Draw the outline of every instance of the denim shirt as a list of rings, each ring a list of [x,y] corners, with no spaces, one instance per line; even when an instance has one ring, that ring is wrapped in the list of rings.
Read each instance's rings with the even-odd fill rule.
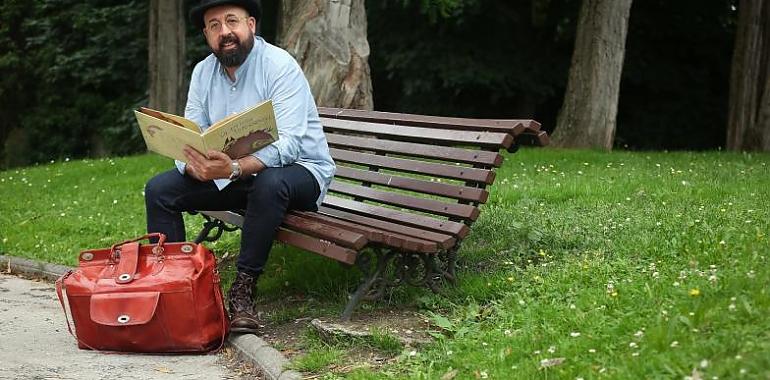
[[[246,60],[235,72],[235,81],[231,80],[215,56],[211,54],[195,66],[192,74],[185,111],[185,117],[197,123],[204,130],[214,123],[230,115],[244,110],[264,100],[272,99],[275,113],[279,139],[252,154],[267,167],[281,167],[296,163],[308,169],[318,182],[321,190],[317,205],[321,203],[335,172],[335,165],[330,155],[327,143],[309,85],[300,67],[289,53],[255,36],[254,45]],[[215,179],[215,183],[220,190],[230,183],[228,179]],[[177,168],[184,174],[184,162],[176,161]]]

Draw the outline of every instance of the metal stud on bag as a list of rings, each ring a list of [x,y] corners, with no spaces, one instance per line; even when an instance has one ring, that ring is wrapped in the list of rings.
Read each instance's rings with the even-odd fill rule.
[[[129,274],[126,273],[122,274],[117,278],[121,281],[127,281],[131,279],[133,277]]]
[[[129,322],[130,318],[128,315],[121,315],[117,317],[117,322],[123,324]]]
[[[193,250],[193,246],[188,244],[186,244],[181,246],[181,251],[184,253],[191,253]]]
[[[81,254],[81,259],[85,261],[89,261],[93,260],[94,256],[94,254],[90,252],[83,252],[85,253]]]

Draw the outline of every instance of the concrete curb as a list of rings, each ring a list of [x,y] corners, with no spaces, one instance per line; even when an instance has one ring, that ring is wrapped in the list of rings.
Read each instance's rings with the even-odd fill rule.
[[[265,341],[255,335],[248,334],[240,335],[231,334],[228,338],[228,343],[236,352],[241,359],[248,362],[261,371],[268,380],[298,380],[302,378],[301,374],[295,371],[284,369],[290,363],[280,352],[272,347]],[[0,255],[0,272],[21,273],[43,278],[47,280],[54,281],[67,271],[75,268],[6,255]]]
[[[267,379],[274,380],[300,380],[302,377],[300,373],[292,370],[285,369],[289,362],[281,353],[269,345],[267,342],[255,335],[250,334],[236,335],[231,334],[228,340],[229,344],[236,349],[243,360],[250,362],[257,368],[259,368]]]
[[[45,280],[55,281],[65,272],[74,268],[69,267],[56,264],[52,264],[18,257],[0,255],[0,270],[15,273],[21,273],[47,279]]]

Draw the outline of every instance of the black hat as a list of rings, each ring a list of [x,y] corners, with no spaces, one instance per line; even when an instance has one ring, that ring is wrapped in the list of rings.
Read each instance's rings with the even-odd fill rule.
[[[247,10],[248,13],[258,21],[259,21],[261,15],[261,11],[259,3],[257,0],[201,0],[200,4],[190,10],[189,17],[191,22],[195,25],[197,29],[203,29],[205,24],[203,18],[204,13],[210,8],[222,5],[229,4],[239,6]]]

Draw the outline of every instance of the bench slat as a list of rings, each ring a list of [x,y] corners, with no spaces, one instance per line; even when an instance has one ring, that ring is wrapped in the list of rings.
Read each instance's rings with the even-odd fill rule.
[[[405,125],[422,126],[434,128],[459,129],[466,130],[484,130],[511,133],[515,136],[525,132],[532,133],[540,132],[541,124],[534,120],[524,119],[476,119],[436,116],[404,114],[386,112],[319,107],[319,115],[323,117],[374,122],[379,122]]]
[[[521,134],[518,139],[525,143],[542,146],[546,146],[550,144],[550,139],[546,131],[538,131],[534,133]]]
[[[451,248],[456,243],[456,239],[449,235],[412,227],[383,220],[373,218],[348,212],[338,209],[331,208],[326,206],[319,206],[318,213],[331,216],[354,223],[378,228],[382,230],[408,236],[414,237],[428,241],[435,241],[441,248],[446,249]]]
[[[277,233],[276,240],[284,243],[290,245],[316,253],[350,265],[354,264],[357,254],[356,250],[337,245],[327,240],[323,240],[316,237],[312,237],[281,227]],[[242,227],[243,223],[243,216],[234,212],[228,211],[200,211],[200,213],[210,216],[232,225]]]
[[[321,239],[330,241],[341,246],[358,250],[362,249],[367,244],[367,239],[359,233],[354,232],[338,227],[325,225],[312,220],[304,219],[299,216],[287,214],[281,226],[288,229]],[[243,223],[243,215],[235,212],[227,211],[201,211],[201,213],[214,217],[230,224],[242,227]]]
[[[368,134],[385,137],[389,139],[399,139],[418,140],[422,142],[428,141],[437,144],[449,144],[470,145],[493,149],[508,148],[513,144],[513,135],[506,133],[479,131],[469,131],[414,127],[398,125],[390,125],[367,122],[338,119],[320,118],[325,131],[341,131],[358,134]]]
[[[374,217],[380,219],[387,220],[396,223],[400,223],[441,233],[449,233],[461,239],[468,235],[469,230],[468,226],[462,223],[454,222],[447,220],[441,220],[422,215],[408,213],[380,206],[366,204],[347,199],[340,198],[332,195],[327,195],[324,200],[323,204],[330,207]]]
[[[434,253],[438,251],[438,246],[437,242],[422,239],[379,229],[366,225],[355,223],[314,212],[292,212],[298,215],[300,215],[304,218],[316,220],[322,223],[332,225],[362,234],[368,239],[370,243],[376,243],[408,251],[430,253]]]
[[[494,181],[495,173],[490,170],[426,162],[391,157],[387,157],[373,154],[344,150],[335,148],[330,148],[331,155],[335,161],[339,161],[404,171],[405,172],[428,175],[474,182],[479,182],[485,184],[490,184]]]
[[[462,200],[481,203],[485,203],[488,198],[488,192],[483,189],[464,186],[460,186],[443,183],[426,181],[414,178],[404,177],[383,173],[364,170],[338,165],[336,170],[335,177],[346,178],[396,188],[452,198]]]
[[[339,246],[328,241],[322,240],[282,228],[280,228],[276,236],[276,240],[299,248],[319,254],[350,265],[354,264],[357,256],[357,252],[351,249]]]
[[[430,145],[417,143],[387,140],[330,133],[325,136],[330,146],[349,147],[374,151],[378,153],[391,153],[408,155],[426,158],[440,159],[477,165],[485,165],[499,167],[502,163],[504,157],[496,152],[479,150],[474,150],[452,147]]]
[[[359,233],[334,226],[326,225],[310,219],[291,214],[287,214],[284,219],[282,226],[287,227],[292,230],[322,239],[328,240],[338,245],[358,250],[362,249],[367,243],[366,237]]]
[[[235,212],[231,211],[198,211],[201,213],[220,220],[226,223],[240,227],[242,227],[243,223],[243,216]]]
[[[373,200],[386,204],[415,210],[427,212],[443,216],[467,219],[472,221],[476,220],[479,214],[478,208],[470,205],[454,203],[447,203],[432,199],[414,197],[407,195],[383,191],[349,183],[337,181],[333,181],[328,190],[366,199]]]

